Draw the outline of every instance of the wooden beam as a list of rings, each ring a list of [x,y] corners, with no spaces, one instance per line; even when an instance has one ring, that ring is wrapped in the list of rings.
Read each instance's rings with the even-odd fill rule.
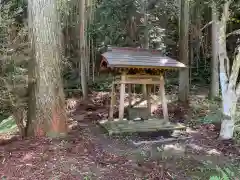
[[[143,79],[151,79],[160,80],[160,79],[159,75],[148,75],[137,74],[133,75],[126,75],[126,80],[130,80]],[[121,76],[116,76],[116,79],[121,79]]]
[[[113,81],[112,85],[111,98],[109,113],[109,120],[113,120],[114,109],[115,101],[116,103],[115,90],[115,85]]]
[[[155,78],[159,79],[161,78],[157,75],[153,75],[143,74],[136,74],[132,75],[130,74],[125,76],[127,77],[125,78],[137,78],[135,77],[140,78],[138,77],[145,78]]]
[[[162,105],[163,111],[164,120],[167,122],[169,121],[168,110],[167,104],[167,100],[165,94],[165,84],[163,75],[161,75],[160,84],[160,86],[159,91]]]
[[[125,91],[125,83],[121,83],[120,92],[120,98],[119,113],[119,120],[123,120],[124,116],[124,105]],[[121,77],[121,81],[125,81],[125,73],[123,73]]]
[[[160,81],[147,80],[146,78],[146,80],[140,79],[136,80],[126,80],[122,81],[124,80],[119,81],[115,81],[115,84],[145,84],[143,85],[150,84],[155,84],[159,85],[160,83]]]

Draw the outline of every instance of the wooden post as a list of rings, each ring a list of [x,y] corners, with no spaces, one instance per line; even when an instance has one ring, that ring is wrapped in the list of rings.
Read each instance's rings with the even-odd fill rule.
[[[148,114],[149,112],[148,116],[150,119],[151,115],[151,85],[147,85],[147,102]]]
[[[111,98],[111,100],[109,112],[109,120],[113,120],[114,107],[116,98],[115,95],[115,84],[113,81],[112,85]]]
[[[128,87],[129,101],[129,107],[131,107],[132,101],[132,84],[129,84]]]
[[[154,83],[154,89],[153,92],[154,90],[153,94],[156,95],[156,85]]]
[[[125,83],[121,83],[120,92],[120,98],[119,113],[119,120],[123,120],[124,116],[124,105],[125,91]],[[124,82],[126,78],[125,75],[125,73],[123,73],[121,77],[121,81]]]
[[[161,75],[160,80],[160,86],[159,91],[162,105],[163,111],[164,120],[167,122],[169,121],[168,110],[167,104],[167,100],[165,94],[165,84],[163,75]]]
[[[142,90],[143,98],[145,98],[146,100],[147,96],[147,86],[146,88],[147,85],[146,84],[142,84]]]

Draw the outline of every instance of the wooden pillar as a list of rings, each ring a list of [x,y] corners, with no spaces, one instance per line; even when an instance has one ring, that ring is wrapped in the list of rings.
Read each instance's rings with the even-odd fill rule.
[[[160,80],[160,86],[159,91],[162,105],[163,111],[164,120],[167,122],[169,121],[168,110],[167,104],[167,100],[165,94],[165,84],[163,75],[161,75]]]
[[[131,109],[132,101],[132,84],[129,84],[128,87],[129,101],[129,106]]]
[[[113,120],[114,106],[116,101],[115,92],[115,85],[113,81],[112,85],[111,98],[109,113],[109,120]]]
[[[147,85],[146,84],[142,84],[142,90],[143,98],[147,99],[145,98],[147,98]]]
[[[147,101],[148,115],[149,119],[151,116],[151,85],[147,85]]]
[[[156,85],[154,83],[154,89],[153,87],[154,91],[153,89],[153,94],[156,95]]]
[[[120,89],[120,98],[119,113],[119,120],[123,120],[124,116],[124,105],[125,91],[125,84],[124,82],[126,78],[125,74],[124,72],[121,76],[121,81],[122,81]]]

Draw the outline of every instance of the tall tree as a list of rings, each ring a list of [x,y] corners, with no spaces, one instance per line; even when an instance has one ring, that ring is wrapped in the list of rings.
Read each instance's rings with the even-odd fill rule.
[[[86,12],[85,14],[86,8],[86,4],[85,0],[80,0],[79,6],[80,14],[80,58],[81,64],[80,62],[81,70],[81,82],[83,97],[85,99],[87,99],[88,95],[87,77],[86,71],[87,63],[87,53],[86,49],[87,45],[86,41],[85,24],[85,18]]]
[[[52,135],[57,136],[63,133],[64,135],[67,131],[67,123],[66,125],[67,118],[65,110],[65,106],[63,89],[61,75],[61,51],[60,53],[61,45],[61,31],[59,18],[57,10],[57,0],[29,0],[28,3],[29,15],[30,39],[33,50],[33,58],[31,61],[29,69],[29,109],[27,129],[27,135],[43,136],[47,135],[52,136]]]
[[[147,1],[146,0],[142,0],[142,11],[143,19],[144,29],[144,33],[143,48],[148,49],[149,49],[149,38],[148,23],[147,5]],[[145,98],[147,95],[147,87],[145,83],[142,87],[142,91]]]
[[[236,47],[236,52],[233,63],[232,62],[232,66],[230,69],[230,62],[227,53],[226,43],[226,39],[227,23],[229,19],[229,9],[232,2],[233,1],[229,0],[224,2],[222,13],[221,20],[218,20],[218,27],[219,31],[218,40],[218,55],[220,66],[219,75],[220,73],[220,82],[222,94],[223,117],[220,134],[220,138],[223,139],[230,139],[233,137],[235,120],[236,112],[236,108],[237,102],[240,96],[240,82],[238,82],[239,73],[240,69],[240,46]]]
[[[190,28],[189,53],[189,59],[190,63],[189,66],[190,74],[189,72],[190,80],[190,84],[192,79],[192,77],[191,79],[193,73],[192,72],[192,68],[196,63],[197,69],[200,60],[200,56],[201,38],[202,34],[201,27],[202,18],[201,13],[202,8],[201,4],[201,0],[195,0],[193,4],[192,5],[190,12],[191,16],[189,21],[191,22],[190,24]],[[191,84],[190,85],[191,87]]]
[[[189,0],[181,0],[181,4],[180,23],[180,40],[179,45],[180,51],[179,58],[181,62],[188,66],[189,64],[188,52],[189,52],[188,38],[189,22]],[[179,74],[179,100],[183,102],[187,102],[188,101],[189,87],[189,68],[184,68],[186,69],[181,70]]]
[[[147,2],[146,0],[142,0],[142,12],[144,19],[143,17],[144,29],[144,36],[143,47],[146,49],[150,48],[149,47],[149,32],[148,28],[149,29],[148,25],[148,21],[147,6]]]
[[[216,4],[217,3],[213,1],[212,4],[212,32],[211,34],[212,38],[212,42],[211,44],[212,48],[212,52],[211,69],[211,86],[210,97],[213,98],[219,96],[219,76],[218,71],[219,71],[218,50],[218,17],[218,12]]]

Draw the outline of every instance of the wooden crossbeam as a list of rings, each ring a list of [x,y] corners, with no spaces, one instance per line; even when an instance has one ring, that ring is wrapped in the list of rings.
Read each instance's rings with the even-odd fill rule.
[[[149,79],[140,79],[136,80],[123,80],[125,81],[122,80],[113,82],[116,84],[144,84],[142,85],[150,84],[155,85],[153,84],[158,85],[162,82],[160,81],[153,81]]]

